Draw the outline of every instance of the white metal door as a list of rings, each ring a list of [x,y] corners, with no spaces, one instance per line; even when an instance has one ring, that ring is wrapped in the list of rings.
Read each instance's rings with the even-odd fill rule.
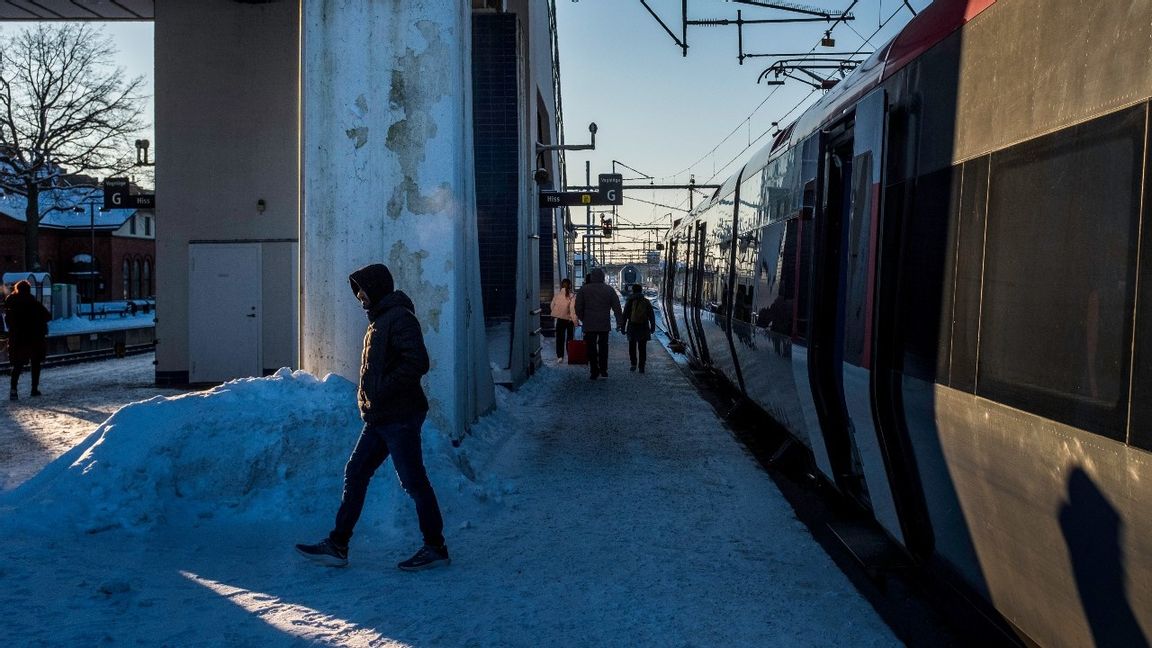
[[[219,382],[236,378],[261,375],[261,246],[256,243],[239,244],[190,244],[189,303],[189,382]]]

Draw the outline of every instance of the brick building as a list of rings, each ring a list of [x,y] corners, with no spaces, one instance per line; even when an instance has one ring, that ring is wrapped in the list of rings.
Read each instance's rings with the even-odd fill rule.
[[[155,292],[155,217],[151,211],[125,210],[100,211],[100,194],[91,189],[62,189],[46,191],[42,196],[41,207],[42,219],[39,228],[39,253],[42,271],[50,272],[53,282],[76,284],[80,301],[112,301],[153,296]],[[0,199],[0,272],[22,272],[28,270],[24,266],[25,200],[23,196],[7,195]]]

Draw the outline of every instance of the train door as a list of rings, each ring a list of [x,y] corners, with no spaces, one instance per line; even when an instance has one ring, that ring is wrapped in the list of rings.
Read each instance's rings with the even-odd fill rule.
[[[704,267],[707,254],[707,223],[702,220],[696,223],[694,229],[693,257],[692,264],[696,269],[693,284],[691,288],[691,303],[688,326],[697,342],[697,348],[700,359],[706,365],[711,365],[711,358],[705,336],[701,314],[704,307],[703,299],[705,279],[711,280],[704,271]]]
[[[875,518],[893,538],[905,543],[895,489],[905,483],[892,473],[900,470],[900,464],[890,452],[891,444],[880,434],[873,415],[871,379],[873,366],[872,347],[878,234],[884,145],[887,119],[887,94],[881,87],[864,98],[857,105],[852,136],[850,199],[846,213],[844,316],[844,331],[842,381],[849,422],[860,465],[867,484],[870,504]]]
[[[676,299],[675,289],[679,280],[679,240],[675,238],[669,238],[664,283],[661,295],[665,322],[671,340],[680,342],[680,335],[675,316],[674,306]]]
[[[855,499],[864,507],[871,508],[867,484],[845,398],[844,382],[845,296],[847,281],[848,236],[852,200],[853,124],[848,122],[822,135],[820,145],[823,183],[819,190],[813,236],[814,258],[809,349],[808,353],[809,379],[834,480],[840,490]]]
[[[819,133],[811,136],[799,145],[797,205],[794,218],[788,221],[785,245],[785,263],[793,269],[788,280],[792,285],[791,294],[795,297],[792,303],[791,348],[791,365],[801,412],[810,447],[818,470],[834,481],[838,471],[830,462],[830,454],[827,448],[812,377],[814,367],[812,363],[813,337],[812,323],[814,315],[813,298],[815,293],[813,276],[819,260],[814,257],[816,234],[815,224],[818,200],[823,196],[824,137]]]
[[[687,341],[697,358],[702,359],[702,355],[692,324],[692,315],[694,288],[697,276],[700,270],[697,265],[695,256],[696,250],[694,228],[690,227],[684,230],[684,249],[683,254],[685,269],[681,298],[681,311],[684,324],[684,333]]]

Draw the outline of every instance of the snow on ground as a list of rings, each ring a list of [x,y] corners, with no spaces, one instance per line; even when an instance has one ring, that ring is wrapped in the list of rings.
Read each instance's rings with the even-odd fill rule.
[[[71,448],[125,403],[154,396],[178,394],[177,390],[157,388],[154,384],[154,355],[150,353],[93,363],[43,368],[41,378],[42,397],[29,398],[30,378],[26,370],[20,379],[20,401],[5,401],[0,410],[0,491],[10,490],[36,473],[46,464]],[[8,375],[0,375],[0,384],[7,385]]]
[[[292,543],[319,539],[328,531],[340,492],[342,467],[359,431],[351,382],[284,370],[268,378],[233,381],[210,391],[151,398],[121,408],[83,440],[20,486],[0,491],[0,608],[20,613],[0,615],[0,632],[8,645],[280,646],[313,644],[351,646],[730,646],[893,645],[896,639],[797,521],[769,478],[730,436],[664,352],[654,343],[647,375],[628,373],[623,338],[614,334],[611,378],[589,382],[585,367],[549,364],[516,393],[499,390],[499,410],[481,420],[457,449],[438,430],[425,426],[425,456],[444,511],[453,564],[445,569],[413,574],[394,569],[419,543],[414,512],[388,465],[378,471],[345,569],[319,568],[294,554]],[[5,478],[15,484],[22,469],[7,465]],[[26,458],[35,469],[45,462],[43,451]],[[146,396],[133,390],[122,401]],[[62,407],[44,400],[44,411]]]

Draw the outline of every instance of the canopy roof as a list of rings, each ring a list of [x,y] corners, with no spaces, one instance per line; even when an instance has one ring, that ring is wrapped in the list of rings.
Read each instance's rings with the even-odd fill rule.
[[[0,20],[28,20],[32,21],[49,20],[153,20],[155,16],[155,0],[0,0]]]

